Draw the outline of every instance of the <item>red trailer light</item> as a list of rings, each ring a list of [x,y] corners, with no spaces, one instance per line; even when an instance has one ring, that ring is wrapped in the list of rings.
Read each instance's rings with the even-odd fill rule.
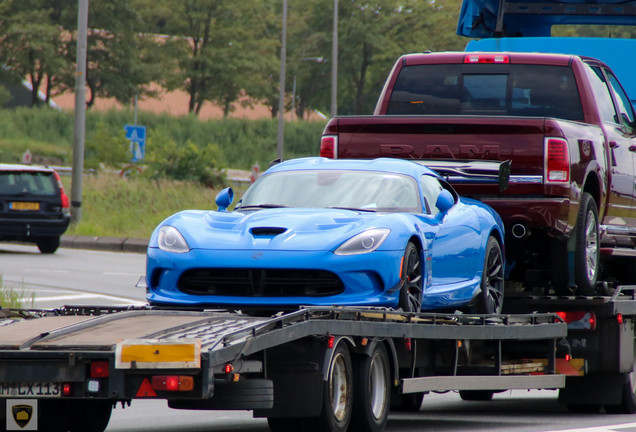
[[[65,396],[71,396],[72,394],[72,388],[71,383],[63,383],[62,388],[62,395]]]
[[[336,158],[337,154],[337,136],[324,136],[321,138],[320,149],[320,156],[328,158]]]
[[[329,336],[327,341],[327,345],[329,349],[332,349],[334,346],[335,340],[334,336]]]
[[[510,63],[509,57],[507,55],[495,54],[469,54],[464,59],[464,63]]]
[[[578,330],[595,330],[597,321],[596,317],[594,312],[582,311],[571,311],[567,312],[557,312],[557,316],[558,314],[568,326],[569,329]]]
[[[156,391],[166,391],[175,392],[192,391],[194,387],[194,381],[192,376],[161,375],[163,376],[153,376],[151,382],[152,388]]]
[[[93,361],[90,366],[90,378],[105,378],[109,376],[109,365],[108,361]]]
[[[624,320],[622,314],[618,313],[616,317],[617,321],[619,324],[623,324],[624,322]]]
[[[226,364],[224,369],[225,373],[229,374],[233,372],[234,370],[234,369],[233,365],[229,364]]]
[[[405,348],[407,351],[411,351],[412,349],[412,342],[411,338],[408,338],[408,337],[404,339]]]
[[[570,164],[568,142],[563,139],[550,138],[546,139],[545,162],[546,182],[553,183],[564,183],[569,182],[570,174]]]

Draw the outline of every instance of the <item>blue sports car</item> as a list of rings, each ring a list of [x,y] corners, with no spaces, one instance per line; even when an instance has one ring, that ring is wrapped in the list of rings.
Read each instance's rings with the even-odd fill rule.
[[[500,217],[489,207],[477,201],[461,198],[443,178],[417,162],[396,159],[356,160],[334,160],[322,158],[303,158],[280,163],[270,168],[246,192],[233,211],[226,211],[234,199],[231,188],[220,191],[216,200],[218,211],[186,210],[170,216],[156,228],[150,239],[147,255],[147,299],[150,304],[190,307],[226,307],[250,309],[292,308],[301,305],[328,306],[334,305],[398,307],[405,311],[464,309],[476,313],[500,313],[502,308],[504,280],[503,227]]]

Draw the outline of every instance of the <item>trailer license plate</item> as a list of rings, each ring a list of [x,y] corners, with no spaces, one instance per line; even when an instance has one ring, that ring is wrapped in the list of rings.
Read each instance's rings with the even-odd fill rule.
[[[21,382],[17,383],[0,383],[0,397],[48,397],[60,397],[62,392],[60,383],[46,382]]]
[[[10,204],[10,208],[11,210],[22,211],[38,211],[40,208],[40,203],[38,202],[11,202]]]

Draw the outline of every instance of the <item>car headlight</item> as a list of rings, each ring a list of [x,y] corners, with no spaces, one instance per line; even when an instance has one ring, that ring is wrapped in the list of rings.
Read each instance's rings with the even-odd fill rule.
[[[376,250],[384,241],[390,232],[390,229],[383,228],[379,229],[371,229],[363,232],[355,236],[348,240],[335,250],[335,255],[351,255],[367,253]]]
[[[184,238],[179,231],[175,228],[171,226],[163,226],[159,229],[158,238],[158,245],[160,249],[168,252],[179,253],[185,253],[191,251],[187,243]]]

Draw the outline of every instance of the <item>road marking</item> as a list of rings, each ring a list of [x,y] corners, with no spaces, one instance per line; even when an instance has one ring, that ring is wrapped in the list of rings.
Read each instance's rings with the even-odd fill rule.
[[[82,300],[91,299],[101,300],[120,305],[127,305],[142,306],[147,304],[145,301],[93,292],[65,289],[42,287],[26,288],[20,292],[22,303],[30,305],[35,305],[45,303],[52,303],[61,304],[69,301]]]
[[[583,428],[572,429],[553,431],[556,432],[618,432],[624,429],[636,428],[636,422],[631,423],[626,423],[620,424],[599,426]]]
[[[139,273],[121,272],[103,272],[104,275],[121,276],[139,276]]]

